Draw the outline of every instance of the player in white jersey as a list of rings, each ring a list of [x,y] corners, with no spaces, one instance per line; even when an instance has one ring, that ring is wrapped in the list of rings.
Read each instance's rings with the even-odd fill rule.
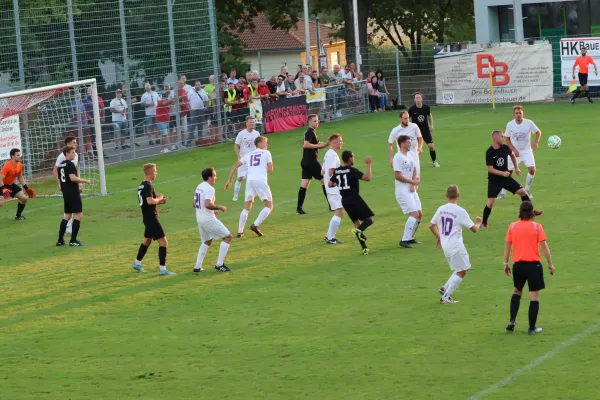
[[[468,271],[471,267],[468,254],[463,242],[462,231],[463,226],[469,229],[473,232],[477,232],[481,226],[482,218],[478,216],[475,223],[472,222],[466,210],[457,205],[460,194],[457,185],[450,185],[446,190],[446,196],[448,203],[438,208],[429,225],[429,229],[437,239],[436,247],[442,249],[451,269],[454,271],[444,286],[440,288],[440,292],[444,296],[440,299],[440,303],[455,303],[451,295],[460,284]]]
[[[420,178],[417,173],[416,162],[413,155],[409,151],[411,147],[411,137],[404,135],[400,135],[397,140],[399,150],[393,158],[393,165],[395,176],[395,196],[404,214],[410,214],[405,226],[404,233],[399,245],[405,248],[412,248],[412,244],[418,243],[414,238],[422,217],[421,203],[416,190],[420,182]]]
[[[58,185],[60,191],[61,189],[61,183],[60,179],[58,175],[58,169],[60,165],[64,163],[66,159],[64,154],[61,152],[57,157],[55,165],[53,169],[53,173]],[[77,151],[77,138],[73,136],[67,136],[64,141],[66,147],[72,147]],[[67,228],[65,233],[70,235],[72,232],[72,226],[74,218],[74,214],[68,222]],[[79,176],[79,157],[76,151],[74,160],[72,161],[77,169],[77,176]],[[83,185],[79,183],[80,193],[83,191]]]
[[[199,250],[195,267],[193,271],[197,273],[203,271],[202,265],[206,254],[213,239],[223,239],[221,244],[217,262],[214,268],[218,271],[229,272],[230,270],[224,263],[232,239],[232,235],[222,222],[215,218],[219,211],[226,212],[228,207],[214,204],[216,199],[214,186],[217,176],[215,169],[211,167],[202,170],[203,182],[197,186],[194,198],[193,206],[196,210],[196,216],[202,243]]]
[[[271,153],[267,150],[268,140],[265,136],[259,136],[254,140],[255,150],[247,154],[232,167],[228,181],[225,186],[225,190],[228,190],[231,186],[235,172],[243,166],[247,167],[247,178],[245,196],[245,204],[240,216],[237,237],[239,238],[244,236],[244,228],[255,198],[257,196],[263,201],[264,207],[259,214],[257,218],[250,228],[255,233],[259,236],[264,236],[259,227],[269,215],[273,208],[273,200],[270,188],[268,184],[268,174],[273,172],[273,162]]]
[[[530,198],[533,198],[530,192],[530,188],[535,176],[536,171],[535,162],[533,151],[539,147],[539,143],[541,139],[541,132],[533,121],[524,118],[523,106],[518,105],[513,106],[514,120],[508,122],[504,135],[506,143],[515,154],[518,164],[524,163],[528,170],[526,180],[525,191]],[[515,169],[511,159],[509,157],[508,166],[508,170],[512,172]],[[506,195],[506,191],[504,188],[500,193],[497,198],[504,198]],[[535,142],[531,144],[531,134],[535,132]]]
[[[341,163],[337,152],[342,148],[343,144],[342,136],[338,132],[329,137],[328,141],[330,148],[324,156],[323,169],[324,182],[328,201],[331,209],[335,212],[330,221],[330,222],[327,234],[324,239],[327,244],[341,244],[341,242],[335,238],[335,236],[343,218],[344,212],[341,195],[338,186],[329,187],[329,182],[331,179],[336,168],[340,167]]]
[[[423,142],[422,134],[417,124],[409,122],[409,112],[405,110],[400,112],[400,124],[391,131],[388,140],[388,153],[390,165],[393,169],[394,150],[393,148],[396,143],[399,152],[401,148],[397,144],[398,138],[402,135],[408,136],[411,140],[411,145],[409,151],[414,157],[416,165],[417,176],[420,176],[420,164],[419,157],[422,152]]]
[[[251,116],[246,117],[246,128],[238,133],[235,141],[234,148],[238,161],[248,154],[256,149],[255,143],[255,139],[261,135],[255,129],[254,131],[255,119]],[[248,165],[241,165],[237,174],[237,180],[235,184],[233,201],[237,201],[242,184],[243,179],[245,178],[248,171]]]

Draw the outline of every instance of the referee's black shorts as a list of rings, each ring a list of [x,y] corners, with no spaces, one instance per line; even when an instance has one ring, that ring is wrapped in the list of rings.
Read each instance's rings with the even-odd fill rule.
[[[498,180],[488,180],[488,198],[496,198],[502,189],[505,189],[513,194],[515,194],[518,190],[522,188],[522,187],[516,180],[511,177],[505,177]]]
[[[362,221],[369,218],[374,216],[374,214],[364,200],[359,196],[347,196],[342,198],[342,204],[344,209],[347,213],[350,218],[353,222],[358,220]]]
[[[541,290],[545,288],[545,284],[543,274],[543,268],[541,262],[537,261],[538,262],[517,262],[513,264],[513,272],[512,270],[514,287],[520,291],[522,291],[526,283],[528,283],[528,287],[530,292]]]
[[[421,131],[422,133],[423,141],[428,144],[432,144],[433,142],[433,138],[431,132],[428,130],[423,130]]]
[[[80,193],[79,193],[78,189],[71,191],[63,191],[64,213],[67,214],[76,214],[82,212],[82,201]]]
[[[165,237],[165,233],[158,219],[156,218],[144,220],[145,230],[144,234],[144,238],[156,240],[161,239]]]
[[[586,85],[588,82],[588,74],[586,73],[580,73],[582,72],[578,73],[579,82],[581,86]]]
[[[301,161],[302,175],[302,179],[310,179],[323,180],[322,170],[322,166],[316,158],[314,161],[309,161],[303,160]]]

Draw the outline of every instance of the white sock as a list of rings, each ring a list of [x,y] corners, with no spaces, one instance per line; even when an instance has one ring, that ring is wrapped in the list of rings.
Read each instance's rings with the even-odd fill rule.
[[[255,222],[254,223],[255,226],[260,226],[263,221],[268,217],[271,211],[271,209],[267,207],[264,207],[259,214]]]
[[[209,248],[209,246],[203,243],[200,247],[198,253],[197,260],[195,268],[198,269],[202,267],[203,261]]]
[[[443,296],[443,298],[447,298],[451,296],[451,295],[457,288],[461,283],[462,282],[462,278],[456,274],[453,274],[449,280],[448,288],[446,290]]]
[[[453,272],[453,273],[448,280],[444,285],[443,287],[445,292],[447,290],[449,285],[452,278],[456,273],[457,272]]]
[[[70,230],[72,229],[73,221],[74,221],[74,217],[72,216],[70,220],[69,220],[67,225],[67,229]]]
[[[331,220],[327,234],[327,239],[331,239],[335,238],[336,233],[339,227],[341,222],[341,218],[337,216],[334,215]]]
[[[166,269],[166,267],[161,265],[162,266],[159,266],[160,271],[165,271]]]
[[[135,265],[137,265],[141,266],[142,264],[142,262],[136,259],[134,262]]]
[[[528,191],[530,190],[530,187],[533,181],[535,176],[528,173],[526,179],[526,183],[525,190]]]
[[[237,198],[239,194],[242,184],[241,182],[237,181],[235,182],[234,191],[234,197]]]
[[[405,225],[404,233],[402,239],[402,241],[408,241],[412,239],[413,235],[414,228],[418,222],[419,221],[415,218],[411,216],[410,215]]]
[[[414,231],[413,229],[411,240],[415,238],[416,232],[418,229],[418,228],[420,225],[421,220],[419,219],[416,220],[416,225],[414,227]]]
[[[238,233],[243,233],[245,225],[247,221],[248,217],[248,211],[245,209],[243,209],[240,215],[239,222]]]
[[[222,266],[224,263],[225,258],[227,254],[230,244],[223,241],[220,246],[219,254],[217,262],[217,266]]]

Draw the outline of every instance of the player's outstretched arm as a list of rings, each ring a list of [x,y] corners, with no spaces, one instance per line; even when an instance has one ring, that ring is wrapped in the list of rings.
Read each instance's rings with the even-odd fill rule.
[[[70,174],[69,177],[71,181],[72,182],[76,183],[80,183],[91,184],[91,180],[86,179],[82,179],[78,177],[78,176],[74,174]]]
[[[366,167],[366,173],[362,176],[361,180],[366,181],[370,181],[372,176],[372,158],[371,156],[367,156],[364,161],[365,161]]]
[[[470,230],[475,233],[476,232],[479,230],[482,222],[482,219],[479,215],[478,217],[477,215],[475,224],[472,226],[471,226]]]

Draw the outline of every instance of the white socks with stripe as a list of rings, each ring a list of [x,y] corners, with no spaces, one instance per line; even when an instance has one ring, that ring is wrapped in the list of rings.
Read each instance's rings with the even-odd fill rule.
[[[442,298],[445,299],[449,298],[451,295],[457,288],[461,283],[462,282],[462,278],[455,273],[453,273],[448,282],[448,285]]]
[[[410,215],[405,225],[404,233],[402,239],[402,241],[409,241],[414,237],[414,233],[418,226],[419,222],[420,221],[415,218],[411,216]]]
[[[334,215],[331,220],[327,234],[327,239],[331,240],[334,239],[338,229],[341,223],[341,218],[335,215]]]
[[[219,254],[217,262],[217,266],[222,266],[224,263],[225,258],[227,254],[230,244],[223,241],[222,243],[221,241],[220,247]]]

